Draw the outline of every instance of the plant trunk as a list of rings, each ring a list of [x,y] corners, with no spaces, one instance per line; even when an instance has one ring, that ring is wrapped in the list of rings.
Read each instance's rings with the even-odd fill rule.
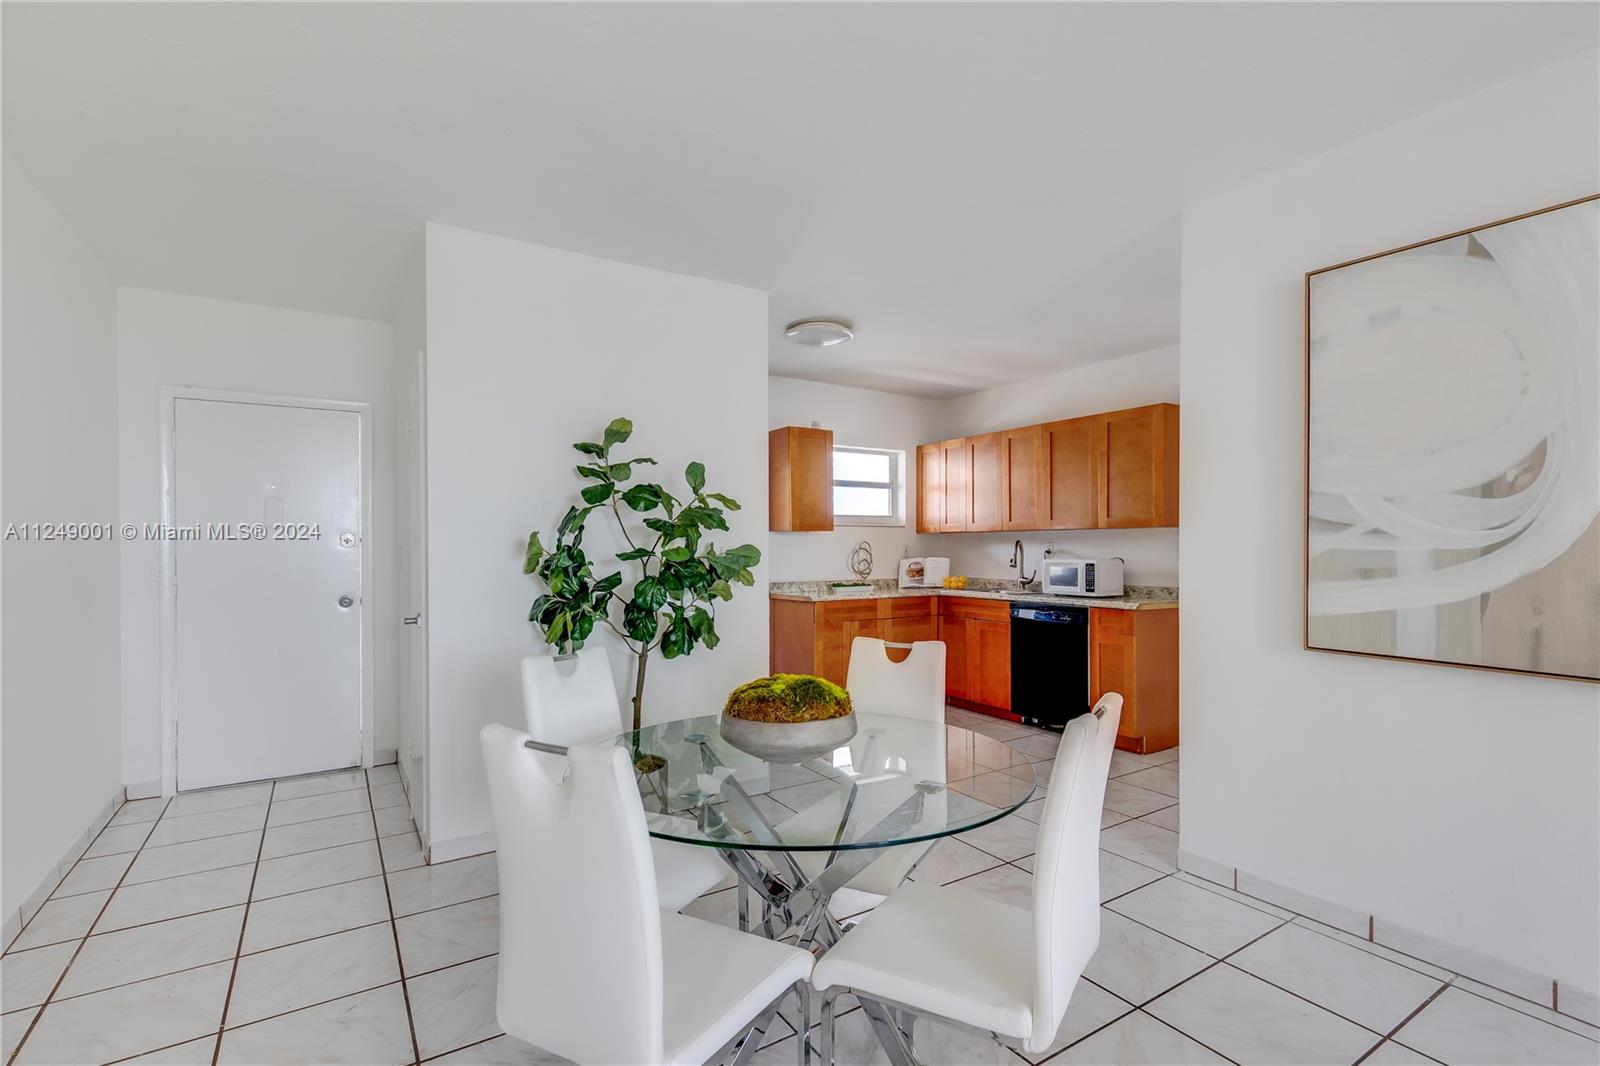
[[[632,699],[633,713],[633,729],[636,734],[642,727],[642,701],[645,685],[647,664],[650,650],[646,648],[637,653],[637,662],[635,691]]]

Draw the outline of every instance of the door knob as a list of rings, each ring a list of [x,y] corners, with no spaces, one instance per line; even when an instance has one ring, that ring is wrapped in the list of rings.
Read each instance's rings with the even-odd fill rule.
[[[352,606],[354,602],[353,598],[348,595],[343,595],[338,598],[338,605],[342,608],[348,608]]]

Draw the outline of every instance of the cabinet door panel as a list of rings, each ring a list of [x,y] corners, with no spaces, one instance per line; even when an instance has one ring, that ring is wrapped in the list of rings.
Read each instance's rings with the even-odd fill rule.
[[[968,531],[994,531],[1002,528],[1003,488],[1001,435],[997,432],[968,438],[966,450],[969,489],[966,527]]]
[[[1042,430],[1045,473],[1043,509],[1046,527],[1054,529],[1078,529],[1095,528],[1098,523],[1097,505],[1096,444],[1100,419],[1095,416],[1046,424]]]
[[[1009,622],[972,622],[972,636],[969,642],[969,660],[972,672],[968,687],[975,692],[970,698],[988,706],[1009,710],[1011,705],[1010,632]]]
[[[1043,426],[1036,425],[1002,433],[1001,458],[1001,476],[1002,528],[1009,530],[1030,530],[1045,526],[1042,504],[1046,465],[1043,446]]]
[[[1138,735],[1136,682],[1137,670],[1134,638],[1131,634],[1104,631],[1101,627],[1091,625],[1091,700],[1096,703],[1106,692],[1117,692],[1125,698],[1117,734],[1130,737]]]
[[[969,643],[973,622],[958,616],[945,616],[940,618],[938,627],[941,640],[946,644],[947,653],[946,670],[946,689],[948,697],[962,699],[974,698],[969,693],[971,673],[969,662]]]
[[[970,490],[966,441],[962,439],[944,442],[942,449],[944,454],[945,512],[940,530],[944,532],[965,531],[968,527],[970,500]]]
[[[1109,528],[1145,527],[1158,525],[1157,464],[1157,409],[1151,408],[1117,413],[1106,417],[1098,446],[1101,458],[1101,496],[1099,525]]]
[[[946,509],[945,460],[944,447],[940,444],[929,444],[918,446],[917,531],[921,533],[939,532],[944,527]]]

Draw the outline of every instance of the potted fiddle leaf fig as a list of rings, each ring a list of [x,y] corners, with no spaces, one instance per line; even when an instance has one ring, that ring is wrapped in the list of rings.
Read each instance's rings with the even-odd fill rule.
[[[581,503],[570,506],[555,528],[555,544],[544,548],[537,530],[529,535],[523,572],[537,577],[547,590],[533,601],[528,617],[560,655],[578,650],[599,625],[611,629],[636,657],[631,719],[635,733],[641,728],[647,664],[657,648],[667,660],[690,654],[698,647],[717,647],[716,604],[732,599],[734,584],[754,585],[752,570],[760,561],[760,551],[749,543],[721,550],[711,536],[729,531],[725,512],[739,510],[739,503],[724,494],[706,491],[705,465],[690,461],[683,474],[688,489],[681,499],[659,483],[634,481],[636,468],[658,465],[652,457],[621,458],[615,450],[630,439],[634,424],[624,417],[607,424],[599,441],[578,441],[572,447],[586,458],[575,469],[586,483],[580,490]],[[598,512],[612,523],[627,547],[614,557],[631,571],[631,582],[620,569],[595,577],[595,560],[583,549],[587,523]],[[664,760],[635,750],[635,766],[643,775],[661,770]]]

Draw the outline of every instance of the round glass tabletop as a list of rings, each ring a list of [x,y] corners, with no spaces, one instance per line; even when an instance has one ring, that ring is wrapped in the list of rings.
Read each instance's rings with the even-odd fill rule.
[[[808,852],[831,852],[925,841],[966,831],[1003,817],[1027,802],[1037,789],[1034,767],[1022,754],[994,738],[946,724],[857,711],[857,735],[844,746],[798,763],[769,761],[736,748],[721,736],[717,714],[661,724],[615,738],[639,757],[655,755],[666,765],[638,776],[649,830],[657,838],[726,849]]]

